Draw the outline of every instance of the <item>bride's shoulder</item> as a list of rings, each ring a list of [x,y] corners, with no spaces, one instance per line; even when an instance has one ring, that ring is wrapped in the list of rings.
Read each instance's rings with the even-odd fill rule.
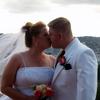
[[[21,56],[22,56],[26,53],[24,52],[18,52],[20,53],[16,53],[11,56],[10,60],[14,60],[20,62],[21,62],[21,58],[22,60]]]
[[[51,60],[55,61],[56,59],[56,57],[52,55],[48,54],[46,54],[47,59],[49,56],[50,60]]]
[[[12,55],[12,57],[19,58],[22,56],[24,56],[26,54],[26,50],[25,52],[19,52]]]
[[[49,55],[50,59],[54,61],[56,60],[56,57],[52,55]]]
[[[52,55],[49,55],[50,60],[51,64],[52,68],[53,67],[56,60],[56,57]]]

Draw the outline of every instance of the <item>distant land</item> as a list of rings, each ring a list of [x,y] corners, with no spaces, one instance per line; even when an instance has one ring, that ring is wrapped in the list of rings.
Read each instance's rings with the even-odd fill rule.
[[[0,33],[0,35],[3,35],[3,33]]]
[[[79,40],[86,45],[92,49],[93,49],[93,50],[95,53],[97,57],[99,64],[100,62],[100,37],[96,37],[86,36],[84,37],[79,37]]]

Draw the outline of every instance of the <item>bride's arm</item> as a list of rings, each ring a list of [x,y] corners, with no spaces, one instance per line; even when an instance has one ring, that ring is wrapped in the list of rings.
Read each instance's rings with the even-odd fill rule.
[[[17,54],[13,56],[6,66],[4,71],[3,74],[1,82],[1,92],[6,95],[15,100],[34,100],[34,97],[30,96],[27,96],[17,91],[15,91],[17,90],[13,88],[15,82],[17,69],[18,69],[21,64],[20,59],[18,55],[19,54]]]

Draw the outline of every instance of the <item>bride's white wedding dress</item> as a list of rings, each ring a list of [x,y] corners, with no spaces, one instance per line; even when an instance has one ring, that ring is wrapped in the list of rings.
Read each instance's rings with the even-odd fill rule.
[[[38,84],[49,84],[51,81],[53,76],[54,70],[53,72],[53,68],[49,68],[48,66],[41,67],[35,66],[37,67],[32,67],[26,66],[25,62],[22,56],[23,62],[25,67],[23,67],[19,68],[16,75],[16,79],[15,86],[14,86],[16,90],[26,95],[33,95],[33,93],[32,86]],[[17,42],[15,43],[15,41],[13,42],[15,45],[16,43],[16,45],[13,51],[5,58],[4,59],[5,55],[1,56],[3,57],[0,56],[0,58],[3,58],[1,59],[0,60],[0,69],[2,73],[4,69],[4,67],[7,63],[9,59],[10,59],[13,54],[24,51],[24,50],[28,50],[27,49],[25,46],[24,34],[20,33],[22,34],[18,34],[20,35],[16,36]],[[4,95],[0,97],[0,100],[12,100],[12,99],[5,95]],[[5,52],[0,52],[1,54],[5,54]],[[1,76],[3,74],[1,73],[0,73]],[[9,49],[12,47],[8,46],[10,47]],[[6,51],[8,52],[7,49]],[[12,44],[12,40],[11,43]]]
[[[16,90],[24,94],[29,96],[33,95],[33,91],[32,87],[33,85],[42,84],[50,84],[51,81],[53,76],[54,72],[53,68],[48,67],[44,66],[45,67],[22,67],[18,69],[16,77],[15,88]],[[4,94],[1,98],[0,96],[0,100],[12,100],[12,99],[8,97],[5,95]]]

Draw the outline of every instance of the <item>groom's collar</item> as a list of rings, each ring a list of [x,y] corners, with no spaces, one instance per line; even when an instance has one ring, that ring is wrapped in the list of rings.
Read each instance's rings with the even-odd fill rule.
[[[78,38],[75,37],[65,48],[64,50],[67,51],[67,50],[78,42],[80,42]]]

